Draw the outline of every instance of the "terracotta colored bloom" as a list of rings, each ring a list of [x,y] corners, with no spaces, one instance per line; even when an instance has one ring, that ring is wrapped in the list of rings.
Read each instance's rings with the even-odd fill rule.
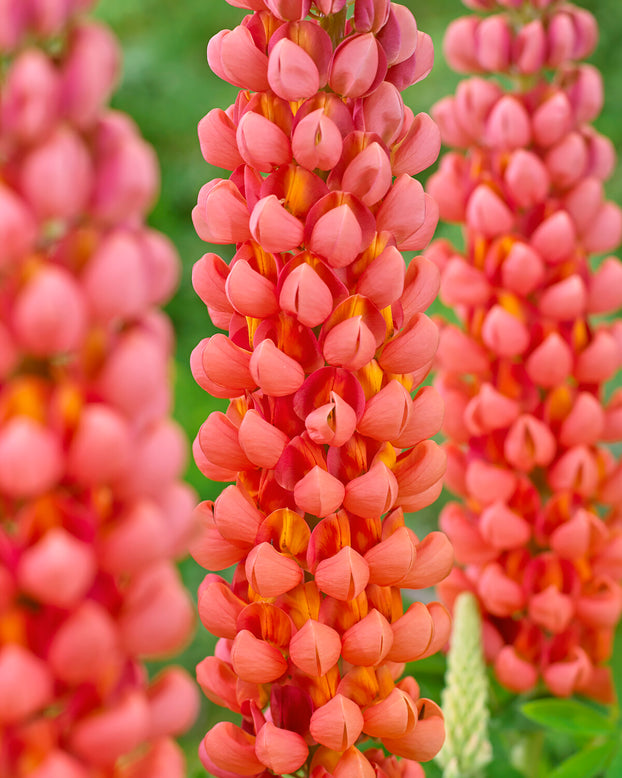
[[[192,607],[172,561],[185,552],[191,535],[193,493],[179,481],[186,457],[184,436],[169,417],[170,391],[167,375],[171,349],[170,324],[157,307],[173,293],[179,271],[175,251],[165,237],[145,227],[144,216],[156,193],[158,176],[153,153],[128,117],[105,108],[118,74],[118,46],[108,29],[83,17],[87,2],[24,0],[3,4],[0,47],[5,65],[0,83],[0,734],[0,775],[15,778],[150,778],[161,774],[181,778],[185,773],[183,755],[171,738],[188,729],[196,714],[197,698],[191,678],[175,667],[149,681],[143,660],[171,655],[189,639],[193,624]],[[53,58],[31,43],[55,37]]]
[[[406,662],[434,654],[447,641],[450,620],[443,605],[415,602],[404,610],[399,589],[427,587],[448,575],[454,555],[442,532],[419,539],[405,523],[403,514],[430,505],[440,491],[446,456],[430,438],[440,429],[443,411],[439,395],[432,387],[418,388],[428,372],[437,347],[438,329],[424,313],[438,291],[438,270],[421,255],[407,267],[400,251],[425,249],[437,222],[436,205],[412,176],[436,159],[440,143],[438,129],[427,115],[412,116],[399,91],[426,76],[432,64],[431,42],[405,7],[384,1],[357,0],[348,21],[344,2],[235,2],[252,11],[235,30],[219,33],[208,45],[208,61],[217,74],[243,89],[228,111],[212,110],[198,125],[201,145],[206,161],[232,171],[230,178],[211,181],[202,188],[192,217],[199,234],[207,242],[236,244],[231,264],[209,252],[194,265],[194,286],[221,332],[200,342],[192,356],[193,376],[206,391],[231,401],[226,412],[209,415],[195,441],[195,461],[206,476],[229,484],[215,502],[199,506],[203,532],[192,553],[210,571],[237,565],[231,584],[216,574],[206,576],[199,593],[199,613],[205,627],[220,638],[215,654],[198,665],[198,680],[209,699],[242,715],[242,726],[223,721],[208,732],[199,751],[205,767],[216,776],[285,774],[304,768],[313,776],[422,776],[418,762],[431,759],[444,741],[442,715],[434,702],[421,699],[414,679],[399,680]],[[403,761],[356,747],[367,738],[376,738]]]
[[[516,691],[531,689],[540,677],[553,694],[564,696],[576,691],[606,699],[612,693],[605,663],[611,652],[613,632],[622,612],[621,466],[603,443],[621,439],[619,394],[606,401],[604,388],[622,363],[617,328],[599,315],[619,311],[622,301],[622,263],[609,255],[594,268],[590,256],[614,250],[622,234],[621,209],[604,199],[603,188],[616,159],[610,142],[590,126],[602,105],[602,83],[594,67],[577,63],[592,51],[597,37],[596,22],[588,12],[564,3],[532,2],[527,24],[508,1],[495,15],[459,19],[450,26],[445,43],[447,57],[456,69],[482,74],[461,82],[454,97],[444,98],[433,110],[446,143],[456,149],[446,154],[429,188],[440,204],[441,218],[465,224],[466,250],[463,255],[447,243],[436,244],[432,253],[442,273],[441,298],[459,314],[460,326],[446,325],[440,338],[438,387],[447,402],[448,487],[464,500],[444,509],[440,524],[453,540],[459,565],[440,589],[449,604],[462,589],[475,592],[485,617],[484,633],[487,655],[502,682]],[[516,88],[507,91],[486,75],[495,70],[516,78]],[[494,2],[469,2],[471,8],[495,10]]]

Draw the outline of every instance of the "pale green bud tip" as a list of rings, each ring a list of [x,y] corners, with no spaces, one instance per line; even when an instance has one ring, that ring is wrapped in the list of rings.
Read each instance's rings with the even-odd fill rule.
[[[454,621],[446,677],[446,685],[442,695],[443,710],[445,718],[446,736],[445,744],[437,759],[444,768],[444,778],[452,778],[459,775],[463,778],[478,778],[492,758],[492,748],[488,738],[488,679],[483,656],[481,620],[476,598],[470,592],[463,592],[458,596],[454,608]]]

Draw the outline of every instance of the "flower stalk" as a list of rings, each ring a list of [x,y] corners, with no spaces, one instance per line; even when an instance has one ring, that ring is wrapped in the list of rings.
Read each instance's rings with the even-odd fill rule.
[[[87,18],[88,1],[22,0],[3,4],[0,13],[0,50],[3,66],[0,83],[0,775],[15,778],[151,778],[158,773],[177,778],[185,774],[183,754],[172,739],[190,727],[199,701],[192,681],[181,668],[171,667],[149,681],[144,661],[172,655],[191,637],[194,609],[174,567],[174,558],[185,554],[192,528],[193,492],[179,481],[185,462],[185,440],[170,418],[170,324],[158,308],[169,298],[178,280],[178,258],[167,238],[145,226],[145,216],[157,193],[158,173],[154,155],[128,116],[106,108],[121,66],[117,43],[108,28]]]
[[[405,7],[382,0],[355,0],[348,18],[343,0],[235,0],[250,12],[236,29],[219,33],[208,43],[208,61],[215,73],[241,89],[234,105],[208,112],[198,127],[204,159],[232,173],[203,186],[193,216],[199,236],[209,243],[236,245],[231,263],[209,252],[194,267],[194,285],[220,332],[200,342],[192,356],[193,376],[207,392],[230,401],[226,413],[212,413],[200,429],[194,448],[198,466],[208,478],[228,483],[216,501],[198,506],[204,530],[192,553],[206,569],[219,571],[236,564],[231,582],[210,572],[200,588],[199,609],[204,626],[220,638],[215,653],[197,667],[199,682],[209,699],[241,715],[241,725],[221,721],[207,733],[199,752],[204,765],[214,776],[293,774],[309,776],[423,776],[419,762],[433,758],[443,742],[443,718],[437,703],[421,698],[414,678],[401,678],[406,662],[429,656],[445,645],[450,627],[447,610],[439,603],[414,602],[404,611],[399,589],[428,587],[448,574],[454,557],[449,542],[439,531],[420,539],[406,524],[404,513],[428,506],[439,494],[446,458],[430,437],[439,430],[443,411],[436,390],[419,386],[428,373],[437,347],[438,329],[424,313],[437,293],[438,270],[421,255],[407,267],[401,251],[425,249],[437,222],[436,205],[412,176],[434,162],[441,144],[437,128],[427,114],[412,115],[399,92],[425,77],[432,66],[432,44]],[[374,739],[392,754],[358,747]]]
[[[453,540],[459,565],[441,587],[443,599],[450,604],[461,590],[474,592],[482,609],[485,651],[501,683],[520,693],[542,682],[554,695],[565,696],[578,692],[604,700],[611,700],[609,660],[615,627],[622,612],[621,465],[607,444],[622,438],[619,391],[607,400],[607,386],[622,364],[620,322],[601,316],[618,313],[622,302],[622,263],[612,255],[595,264],[593,255],[606,254],[618,245],[622,231],[621,209],[605,199],[603,185],[613,170],[615,154],[610,141],[590,126],[602,107],[602,81],[597,69],[581,62],[597,44],[597,25],[590,12],[557,0],[521,4],[526,18],[516,18],[514,1],[470,0],[468,5],[487,14],[457,19],[448,29],[444,47],[450,64],[459,71],[478,74],[461,83],[455,95],[439,101],[433,112],[449,150],[428,188],[440,205],[441,218],[464,224],[465,251],[439,241],[431,252],[442,272],[441,299],[456,310],[460,324],[442,327],[437,386],[445,398],[449,488],[462,499],[445,507],[440,524]],[[496,72],[515,80],[513,89],[488,76]]]

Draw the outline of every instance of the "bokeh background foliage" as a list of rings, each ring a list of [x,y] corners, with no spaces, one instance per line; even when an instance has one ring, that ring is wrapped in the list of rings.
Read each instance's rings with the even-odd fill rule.
[[[208,39],[219,30],[236,26],[245,12],[228,5],[224,0],[100,0],[97,15],[113,28],[124,50],[124,73],[112,106],[130,114],[159,156],[162,172],[161,196],[149,222],[172,238],[183,260],[183,273],[178,293],[168,307],[177,335],[177,349],[174,376],[176,401],[175,415],[191,440],[208,414],[215,409],[224,409],[224,402],[210,397],[194,384],[188,365],[189,354],[199,340],[214,331],[204,306],[194,293],[190,281],[192,265],[205,251],[213,250],[228,260],[233,253],[230,247],[208,247],[195,234],[190,217],[199,188],[211,178],[227,174],[206,164],[200,153],[195,127],[202,116],[215,107],[225,108],[234,101],[237,90],[213,76],[204,57]],[[591,61],[600,68],[605,80],[606,104],[596,128],[611,138],[618,149],[622,147],[622,8],[619,0],[576,0],[595,14],[601,27],[601,41]],[[430,77],[406,91],[405,102],[416,112],[429,110],[434,101],[452,92],[459,78],[443,62],[441,44],[443,32],[450,20],[466,12],[459,0],[399,0],[414,12],[420,29],[433,36],[437,61]],[[205,700],[199,721],[182,742],[188,758],[188,778],[206,775],[195,754],[204,731],[228,713]],[[412,667],[425,695],[439,699],[445,660],[435,656]],[[213,650],[214,640],[200,625],[195,638],[180,660],[192,672],[195,664]],[[493,727],[493,742],[516,723],[509,696],[496,688],[496,706],[503,712]],[[209,483],[189,461],[188,478],[202,499],[215,499],[223,485]],[[440,503],[412,517],[411,526],[421,537],[435,527]],[[193,595],[205,572],[190,559],[182,564],[182,574]],[[609,197],[622,203],[622,173],[619,169],[607,188]],[[440,774],[432,764],[425,769],[429,777]],[[456,237],[455,231],[445,229],[438,232]]]

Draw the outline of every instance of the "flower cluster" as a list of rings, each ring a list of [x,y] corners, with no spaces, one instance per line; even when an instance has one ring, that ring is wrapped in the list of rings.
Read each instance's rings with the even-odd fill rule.
[[[442,604],[415,602],[404,611],[399,588],[424,588],[446,577],[454,557],[445,535],[435,532],[420,540],[405,524],[404,513],[429,505],[440,492],[446,456],[429,438],[439,430],[443,412],[439,394],[428,386],[411,395],[429,371],[438,344],[438,330],[424,312],[438,292],[439,274],[433,263],[418,255],[407,268],[400,251],[424,249],[437,225],[437,208],[412,176],[434,162],[441,144],[438,129],[426,113],[415,116],[404,104],[399,91],[427,76],[433,61],[432,43],[405,6],[378,0],[231,0],[231,4],[253,10],[236,29],[219,32],[208,44],[208,61],[218,75],[241,89],[234,106],[210,111],[198,126],[204,159],[232,172],[230,178],[213,180],[202,188],[193,215],[198,234],[207,242],[237,245],[231,264],[209,252],[194,265],[194,285],[220,332],[202,341],[191,355],[196,381],[213,396],[231,399],[226,413],[211,413],[195,440],[196,463],[207,477],[230,483],[215,502],[200,505],[204,533],[192,553],[205,568],[218,571],[237,564],[232,582],[210,573],[199,591],[199,612],[204,625],[220,638],[215,654],[198,665],[198,679],[209,699],[242,715],[242,727],[223,721],[208,732],[199,751],[205,767],[217,776],[280,774],[306,767],[312,778],[422,776],[418,761],[432,759],[443,741],[443,719],[435,702],[421,698],[413,678],[400,679],[405,663],[434,653],[448,640],[449,616]],[[379,749],[360,751],[356,743],[374,737],[403,762]]]
[[[190,726],[199,703],[189,676],[171,667],[150,683],[143,661],[179,650],[193,628],[193,608],[171,558],[185,552],[192,526],[193,492],[178,480],[184,465],[186,440],[168,416],[170,401],[168,370],[172,341],[169,322],[156,307],[171,295],[178,276],[178,259],[169,241],[142,223],[157,190],[158,174],[153,153],[127,116],[105,109],[119,66],[118,46],[108,30],[78,14],[88,4],[51,0],[19,0],[0,4],[0,48],[3,59],[0,94],[0,775],[4,778],[144,778],[184,776],[183,756],[171,738]]]
[[[622,327],[600,316],[617,310],[622,303],[622,263],[609,255],[593,269],[590,255],[609,252],[619,243],[622,230],[621,209],[604,199],[603,186],[616,160],[611,143],[589,126],[602,106],[602,83],[596,68],[576,61],[590,53],[597,39],[596,23],[590,14],[564,2],[504,2],[494,15],[457,19],[447,31],[446,55],[455,68],[481,74],[498,70],[515,81],[512,90],[479,75],[462,82],[454,96],[439,101],[433,113],[446,143],[458,149],[446,154],[428,189],[438,199],[442,219],[464,223],[466,247],[463,253],[442,242],[435,245],[434,257],[442,271],[441,297],[458,314],[459,326],[447,324],[440,337],[438,386],[447,404],[448,487],[464,500],[446,507],[440,523],[453,541],[459,565],[441,589],[449,603],[465,588],[476,593],[485,617],[484,633],[487,655],[502,683],[518,692],[532,688],[540,677],[553,694],[565,696],[577,691],[606,699],[610,694],[608,671],[601,665],[610,655],[614,628],[622,611],[622,467],[602,442],[622,439],[622,398],[619,393],[605,403],[604,387],[622,363]],[[496,2],[468,2],[478,9],[495,9]]]

